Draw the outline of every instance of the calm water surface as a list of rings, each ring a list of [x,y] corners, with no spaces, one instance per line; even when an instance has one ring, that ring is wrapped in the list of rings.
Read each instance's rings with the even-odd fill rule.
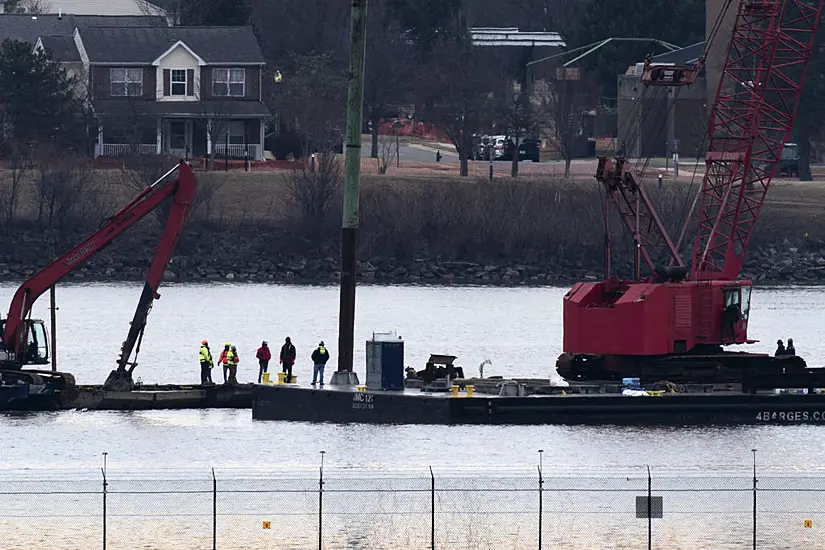
[[[538,449],[544,449],[545,468],[560,472],[614,472],[637,469],[647,464],[659,470],[748,472],[752,448],[758,448],[761,467],[778,471],[825,470],[825,426],[759,426],[732,428],[509,427],[324,425],[252,421],[249,410],[241,411],[66,412],[0,416],[0,469],[91,470],[99,468],[101,453],[108,452],[110,468],[132,471],[217,468],[249,470],[281,467],[314,468],[321,449],[331,467],[350,470],[407,471],[432,465],[443,470],[534,467]],[[476,373],[480,362],[490,359],[485,375],[548,377],[561,347],[561,303],[565,288],[360,287],[356,325],[356,371],[364,379],[364,343],[374,331],[395,331],[405,339],[406,363],[422,368],[430,353],[453,353],[468,374]],[[311,372],[308,356],[322,338],[336,359],[338,288],[243,284],[239,285],[167,285],[152,312],[135,374],[147,383],[195,383],[199,380],[197,356],[199,341],[206,338],[217,348],[225,340],[237,345],[241,356],[238,380],[249,381],[258,375],[253,352],[264,338],[276,349],[289,334],[299,351],[296,372],[304,383]],[[58,288],[59,367],[74,374],[79,383],[101,383],[113,367],[141,288],[134,284],[91,284]],[[750,335],[763,340],[749,349],[771,352],[776,338],[794,337],[797,350],[811,364],[825,364],[825,339],[821,334],[825,289],[815,288],[757,289],[753,301]],[[0,305],[9,303],[15,287],[0,285]],[[36,305],[33,316],[48,319],[47,297]]]

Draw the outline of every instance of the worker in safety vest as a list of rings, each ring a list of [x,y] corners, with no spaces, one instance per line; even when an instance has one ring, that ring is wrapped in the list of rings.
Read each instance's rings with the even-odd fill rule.
[[[228,384],[237,384],[237,368],[239,361],[239,356],[237,352],[237,348],[235,346],[231,346],[231,350],[227,353],[227,360],[229,373]]]
[[[228,378],[229,365],[228,356],[231,352],[231,343],[227,342],[224,347],[224,348],[219,357],[219,364],[222,364],[223,368],[223,373],[224,383],[226,383]]]
[[[313,351],[311,358],[314,364],[313,373],[312,385],[316,385],[316,381],[319,377],[320,386],[324,387],[324,368],[330,357],[329,353],[326,349],[323,341],[321,341],[315,351]]]
[[[212,355],[207,340],[202,340],[199,352],[199,359],[201,367],[201,383],[204,385],[213,383],[211,377],[211,369],[214,367]]]

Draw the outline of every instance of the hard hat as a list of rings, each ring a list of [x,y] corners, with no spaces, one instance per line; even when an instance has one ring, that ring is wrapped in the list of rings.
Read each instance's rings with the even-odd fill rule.
[[[227,347],[231,346],[231,343],[230,342],[226,342],[225,345]]]
[[[202,340],[201,344],[204,345],[208,343],[208,341],[204,339],[205,340]]]

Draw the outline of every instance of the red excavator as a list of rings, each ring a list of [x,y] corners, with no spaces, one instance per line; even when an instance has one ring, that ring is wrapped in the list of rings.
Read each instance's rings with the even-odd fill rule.
[[[689,263],[679,253],[685,234],[692,228],[693,207],[684,222],[679,239],[673,242],[644,189],[640,175],[627,157],[599,158],[596,178],[605,192],[605,280],[578,283],[564,296],[564,352],[557,361],[558,373],[570,381],[605,380],[638,377],[651,382],[663,380],[689,382],[725,383],[742,382],[744,391],[768,387],[823,387],[825,369],[808,369],[802,358],[724,351],[723,346],[756,342],[747,336],[752,282],[738,279],[754,226],[792,128],[799,98],[824,0],[739,0],[725,65],[710,116],[705,173],[695,201],[701,205]],[[631,280],[620,280],[611,274],[609,203],[613,204],[634,245],[634,273]],[[689,85],[696,77],[688,72],[702,67],[678,67],[681,77],[673,78],[671,64],[658,67],[648,58],[641,79],[646,88]]]
[[[158,289],[183,227],[196,190],[195,177],[189,165],[181,161],[105,222],[99,230],[24,282],[15,293],[6,319],[0,322],[2,341],[0,345],[0,368],[4,379],[38,383],[50,381],[63,385],[74,385],[74,378],[68,373],[23,368],[23,367],[49,364],[48,336],[43,321],[30,318],[32,305],[44,292],[57,283],[95,254],[109,245],[121,234],[159,206],[168,198],[172,199],[164,230],[152,263],[126,339],[122,345],[116,368],[106,380],[104,388],[119,391],[133,390],[132,372],[137,365],[137,356],[149,313],[154,300],[159,298]],[[177,179],[169,179],[177,171]],[[135,358],[130,360],[134,350]]]

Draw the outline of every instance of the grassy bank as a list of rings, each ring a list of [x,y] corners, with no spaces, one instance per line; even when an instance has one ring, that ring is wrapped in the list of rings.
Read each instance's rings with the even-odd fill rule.
[[[594,182],[568,182],[555,178],[488,181],[455,177],[428,178],[367,175],[362,181],[359,253],[365,278],[388,281],[553,282],[600,275],[603,255],[602,199]],[[279,173],[198,173],[199,195],[172,268],[179,279],[224,279],[229,276],[259,280],[334,281],[337,276],[341,197],[336,187],[331,188],[324,206],[309,216],[293,181]],[[59,215],[43,216],[43,186],[33,174],[21,182],[18,206],[11,222],[5,212],[2,221],[6,229],[0,241],[0,277],[18,278],[36,269],[98,227],[99,222],[133,197],[147,179],[123,170],[93,171],[84,183],[73,188],[73,196],[56,205]],[[754,236],[747,270],[756,275],[772,249],[778,263],[805,253],[812,263],[825,254],[825,226],[820,218],[825,204],[825,184],[778,183],[772,188]],[[159,234],[160,217],[151,216],[87,266],[83,276],[122,279],[138,278],[147,264]],[[650,186],[649,192],[671,234],[676,236],[699,182],[681,181]],[[614,263],[620,275],[629,273],[630,243],[614,214]],[[0,173],[0,196],[8,196],[9,173]]]

